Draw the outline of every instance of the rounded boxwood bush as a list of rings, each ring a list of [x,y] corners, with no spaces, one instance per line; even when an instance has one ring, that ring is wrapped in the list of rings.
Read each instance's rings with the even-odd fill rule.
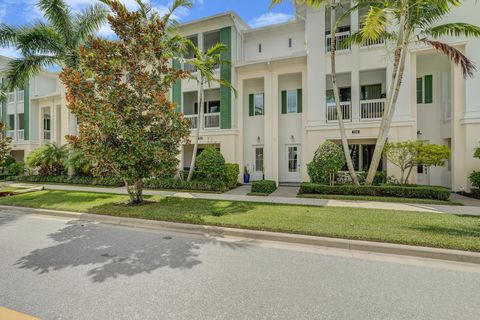
[[[330,180],[330,174],[336,174],[345,164],[345,157],[342,148],[336,144],[330,141],[327,141],[320,146],[315,153],[313,160],[307,165],[308,174],[312,183],[329,184]]]
[[[225,178],[228,188],[233,188],[237,186],[239,174],[240,174],[239,165],[237,164],[227,163],[225,166]]]
[[[469,177],[471,182],[474,187],[479,188],[480,188],[480,172],[474,171]]]
[[[196,165],[198,173],[205,175],[208,178],[212,178],[223,179],[225,176],[225,160],[223,156],[220,151],[213,147],[209,146],[204,149],[197,158]]]

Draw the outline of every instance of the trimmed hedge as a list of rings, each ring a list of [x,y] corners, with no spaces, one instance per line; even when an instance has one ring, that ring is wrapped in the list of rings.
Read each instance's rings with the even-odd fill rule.
[[[471,191],[472,196],[477,199],[480,199],[480,188],[472,188]]]
[[[267,180],[262,180],[260,181],[256,181],[252,182],[251,191],[253,193],[271,194],[272,193],[276,190],[276,183],[275,181]]]
[[[407,186],[384,185],[380,186],[364,186],[344,185],[332,186],[309,183],[302,183],[300,189],[299,194],[318,194],[347,195],[370,196],[396,197],[405,198],[431,199],[440,200],[448,200],[450,196],[450,192],[448,189],[440,187],[416,186],[417,187]]]
[[[81,176],[48,176],[32,175],[30,176],[24,175],[6,178],[11,181],[27,182],[50,183],[55,183],[83,185],[87,185],[108,186],[117,187],[125,185],[122,180],[115,177],[101,177],[101,178]]]
[[[225,166],[225,177],[228,188],[232,189],[236,187],[238,182],[238,178],[240,173],[239,165],[238,164],[226,163]]]
[[[226,182],[218,180],[193,180],[189,182],[183,180],[177,179],[166,179],[153,178],[149,179],[144,179],[144,187],[148,189],[182,190],[197,191],[220,192],[224,192],[228,190]]]

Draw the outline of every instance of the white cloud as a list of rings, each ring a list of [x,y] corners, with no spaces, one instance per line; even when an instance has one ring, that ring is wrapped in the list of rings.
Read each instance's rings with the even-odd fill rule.
[[[262,15],[250,21],[249,22],[250,26],[254,28],[281,23],[285,22],[293,18],[293,15],[282,13],[274,13],[270,12],[268,13],[262,14]]]
[[[20,52],[12,48],[0,48],[0,54],[1,56],[5,56],[11,58],[17,58],[21,56]]]

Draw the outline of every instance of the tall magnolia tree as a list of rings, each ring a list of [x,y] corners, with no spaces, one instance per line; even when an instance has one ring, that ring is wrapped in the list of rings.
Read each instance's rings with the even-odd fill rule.
[[[307,5],[308,6],[317,9],[324,7],[330,14],[330,32],[331,37],[330,48],[331,75],[332,85],[336,107],[336,111],[343,150],[349,174],[354,184],[359,185],[359,182],[354,167],[350,152],[347,136],[343,119],[343,113],[340,102],[339,90],[336,75],[336,55],[337,47],[342,44],[337,44],[336,32],[338,23],[341,21],[341,18],[337,20],[337,9],[341,4],[341,0],[290,0],[295,4]],[[284,0],[272,0],[271,5],[273,6],[282,2]]]
[[[462,22],[437,25],[438,21],[447,16],[453,8],[461,6],[464,1],[461,0],[357,0],[357,4],[351,9],[357,9],[361,7],[367,7],[368,11],[364,18],[363,27],[350,38],[352,42],[360,43],[367,40],[375,40],[386,38],[395,44],[393,51],[393,70],[387,94],[386,102],[375,149],[366,181],[367,185],[372,183],[381,160],[391,125],[404,75],[406,60],[411,48],[418,45],[426,45],[445,55],[456,64],[461,66],[465,78],[473,75],[476,66],[459,49],[441,41],[442,37],[448,36],[463,37],[480,37],[480,27]]]
[[[145,18],[141,11],[129,12],[123,4],[115,0],[107,1],[112,13],[108,18],[111,27],[118,37],[116,41],[90,37],[85,45],[80,47],[79,63],[77,68],[66,68],[60,76],[67,88],[68,108],[77,116],[81,123],[78,136],[70,136],[69,140],[76,147],[82,149],[88,159],[96,164],[94,173],[107,170],[123,179],[127,188],[132,205],[143,202],[143,179],[154,176],[175,175],[179,162],[177,158],[181,144],[187,142],[189,134],[188,123],[181,113],[175,112],[175,105],[170,102],[168,96],[169,90],[176,81],[187,76],[183,71],[174,69],[170,63],[180,45],[178,37],[172,37],[168,31],[171,13],[185,2],[176,0],[173,5],[169,14],[162,17]]]
[[[21,57],[10,62],[6,73],[8,87],[3,89],[9,90],[23,86],[31,76],[48,67],[58,66],[63,67],[75,67],[79,61],[79,46],[86,41],[88,36],[98,31],[106,20],[107,12],[105,7],[100,4],[92,4],[81,12],[75,12],[67,5],[65,0],[39,0],[38,6],[45,20],[35,22],[22,26],[14,26],[0,23],[0,47],[11,47],[21,52]]]
[[[208,49],[205,53],[198,49],[193,43],[189,41],[189,45],[193,51],[195,58],[191,59],[185,59],[184,62],[193,66],[197,69],[197,74],[190,75],[197,83],[197,89],[198,87],[197,96],[198,105],[197,112],[197,127],[195,132],[194,147],[190,168],[187,180],[188,182],[192,179],[195,168],[197,151],[199,142],[200,126],[202,122],[204,114],[203,106],[204,104],[204,92],[206,88],[210,88],[213,83],[218,83],[231,89],[236,93],[235,90],[229,81],[215,77],[215,70],[219,64],[225,64],[230,65],[230,61],[221,60],[221,54],[228,48],[223,44],[219,43]]]

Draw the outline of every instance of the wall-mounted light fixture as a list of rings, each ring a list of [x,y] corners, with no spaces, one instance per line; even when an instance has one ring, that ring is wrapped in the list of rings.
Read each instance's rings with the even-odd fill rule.
[[[290,138],[293,143],[295,140],[294,134],[293,136],[292,134]]]
[[[261,139],[259,135],[257,138],[257,143],[260,143]]]

